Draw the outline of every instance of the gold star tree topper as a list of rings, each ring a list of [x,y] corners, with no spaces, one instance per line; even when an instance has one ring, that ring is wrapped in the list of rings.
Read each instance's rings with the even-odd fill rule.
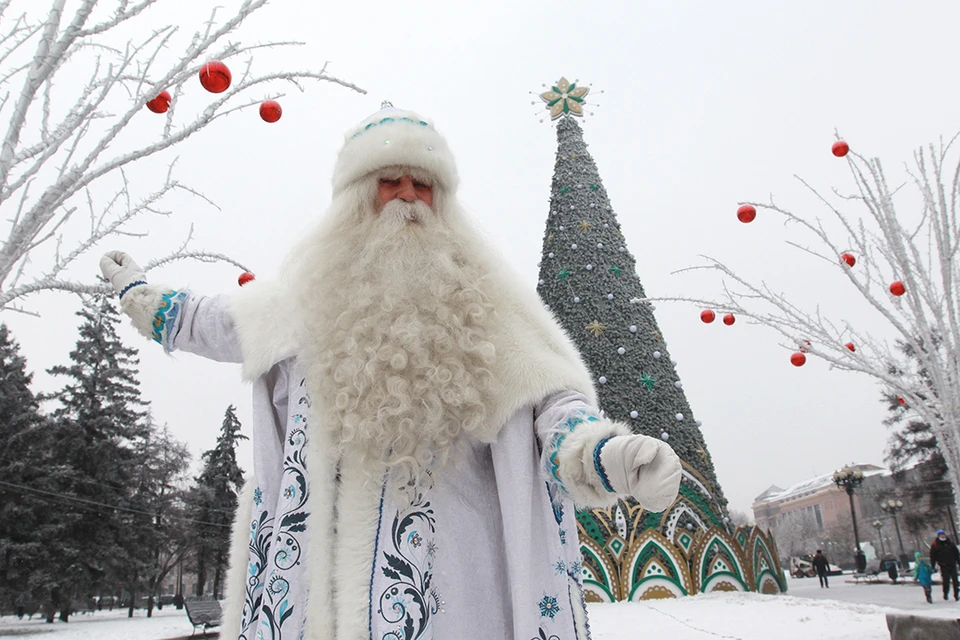
[[[546,103],[546,107],[550,112],[551,119],[556,120],[561,117],[570,116],[582,117],[584,115],[583,106],[590,89],[586,87],[578,87],[575,83],[571,84],[565,77],[561,78],[551,89],[540,94],[540,98]]]

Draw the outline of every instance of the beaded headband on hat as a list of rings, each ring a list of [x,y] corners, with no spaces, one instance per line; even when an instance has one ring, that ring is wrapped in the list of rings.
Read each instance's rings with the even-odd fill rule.
[[[346,133],[344,145],[340,151],[333,175],[333,194],[337,194],[350,184],[376,171],[392,166],[408,166],[422,169],[435,179],[444,189],[451,193],[455,192],[458,185],[458,176],[455,161],[446,141],[436,130],[431,121],[414,112],[395,108],[389,102],[385,102],[380,110]]]

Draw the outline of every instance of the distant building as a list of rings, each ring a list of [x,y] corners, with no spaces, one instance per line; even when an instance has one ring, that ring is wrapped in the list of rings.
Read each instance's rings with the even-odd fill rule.
[[[848,522],[850,518],[849,499],[845,491],[837,487],[833,480],[833,471],[795,484],[784,490],[774,485],[755,498],[752,508],[757,526],[766,529],[776,529],[792,520],[798,520],[807,516],[816,524],[818,531],[823,532],[842,522]],[[854,494],[854,506],[859,520],[884,515],[875,500],[861,500],[861,494],[871,496],[882,490],[893,486],[891,474],[887,469],[871,464],[857,464],[849,466],[864,472],[863,486]]]
[[[843,489],[836,487],[832,472],[796,483],[785,490],[774,484],[755,498],[752,508],[757,526],[774,532],[778,539],[784,538],[789,547],[803,549],[803,552],[812,552],[830,538],[830,532],[846,528],[852,535],[849,497]],[[892,472],[882,467],[871,464],[851,464],[850,468],[859,469],[864,475],[864,482],[854,493],[853,500],[861,541],[880,548],[886,547],[887,552],[895,551],[899,545],[892,517],[880,508],[881,500],[899,495]],[[910,531],[903,518],[911,508],[911,501],[904,495],[906,512],[901,514],[900,526],[905,550],[924,550],[930,536],[940,525],[938,521],[931,521],[927,526],[931,531]],[[899,487],[916,485],[923,482],[916,468],[904,470]],[[878,544],[878,533],[872,525],[878,519],[883,525],[884,544]],[[849,561],[848,549],[839,550],[842,561]],[[782,556],[790,555],[789,551],[781,549]],[[796,544],[792,544],[790,538],[796,538]]]

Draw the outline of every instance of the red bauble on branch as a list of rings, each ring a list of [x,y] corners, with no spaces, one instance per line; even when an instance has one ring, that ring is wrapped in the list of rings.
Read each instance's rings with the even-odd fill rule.
[[[790,361],[794,366],[799,367],[804,365],[806,361],[806,357],[804,353],[796,352],[791,355]]]
[[[856,258],[852,254],[848,253],[843,253],[840,257],[841,261],[846,263],[849,267],[853,267],[856,262]]]
[[[282,109],[279,103],[273,99],[262,102],[259,108],[260,117],[266,122],[271,123],[277,122],[281,117],[282,113]]]
[[[232,81],[232,76],[230,71],[224,63],[217,61],[213,61],[207,63],[202,66],[199,72],[199,78],[202,85],[206,90],[212,93],[221,93],[225,91],[229,88]]]
[[[832,144],[832,153],[837,157],[843,157],[847,155],[849,151],[849,144],[842,140],[839,140]]]
[[[161,114],[166,112],[169,108],[172,97],[168,91],[164,90],[154,98],[146,103],[147,107],[151,112]]]
[[[715,312],[709,309],[706,309],[701,312],[700,317],[703,322],[708,324],[714,321],[716,316]]]
[[[852,351],[850,352],[855,352],[856,350],[854,343],[850,342],[849,342],[844,345],[848,350]]]
[[[898,396],[897,399],[898,403],[903,406],[906,406],[906,402],[904,398],[900,396]]]
[[[895,281],[889,285],[889,289],[892,295],[899,297],[905,293],[905,288],[904,284],[900,281]]]
[[[745,204],[739,207],[737,211],[737,218],[743,223],[751,223],[756,217],[756,209],[753,205]]]
[[[249,272],[244,272],[239,276],[238,281],[239,286],[243,286],[251,281],[255,280],[255,275]]]
[[[735,323],[735,317],[732,313],[728,313],[723,316],[722,320],[725,325],[730,326]]]

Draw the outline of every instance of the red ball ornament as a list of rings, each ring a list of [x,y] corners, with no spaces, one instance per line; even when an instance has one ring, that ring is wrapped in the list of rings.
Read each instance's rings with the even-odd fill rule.
[[[906,402],[904,398],[898,395],[897,400],[900,405],[906,406]]]
[[[243,286],[251,281],[255,280],[255,275],[249,272],[244,272],[239,276],[238,281],[239,286]]]
[[[850,342],[849,342],[844,345],[848,350],[852,352],[856,351],[854,343]]]
[[[833,143],[832,148],[832,153],[837,157],[843,157],[847,155],[849,151],[849,144],[842,140],[840,140]]]
[[[147,102],[146,105],[151,112],[159,114],[165,113],[169,109],[170,103],[172,98],[168,91],[164,90],[154,98]]]
[[[727,314],[723,316],[722,320],[725,325],[730,326],[734,324],[735,322],[735,316],[732,314]]]
[[[212,93],[221,93],[227,90],[230,86],[232,80],[232,76],[230,71],[224,63],[216,61],[206,63],[202,66],[199,72],[199,78],[202,86],[208,91]]]
[[[713,322],[716,316],[715,312],[709,309],[706,309],[701,312],[700,317],[703,322],[708,324]]]
[[[265,122],[272,123],[277,122],[281,117],[282,113],[282,109],[279,103],[273,100],[268,100],[261,103],[259,110],[260,116]]]
[[[737,218],[743,223],[751,223],[756,217],[756,209],[753,205],[745,204],[739,207],[737,211]]]
[[[856,262],[856,258],[852,254],[848,253],[843,253],[840,257],[841,261],[846,263],[849,267],[853,267]]]
[[[796,352],[791,355],[790,360],[791,364],[797,367],[803,366],[806,361],[806,356],[800,352]]]
[[[905,293],[905,288],[904,284],[900,281],[894,281],[889,287],[890,292],[895,296],[899,297]]]

